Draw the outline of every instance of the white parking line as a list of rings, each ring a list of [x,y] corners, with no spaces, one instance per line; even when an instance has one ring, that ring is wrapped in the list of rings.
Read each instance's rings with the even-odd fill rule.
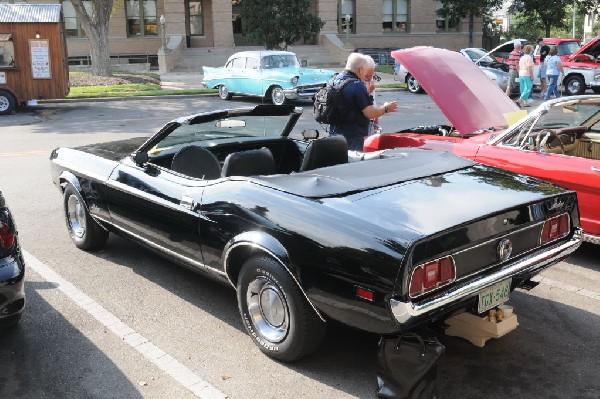
[[[26,265],[40,275],[47,281],[54,284],[61,291],[113,333],[184,387],[188,389],[198,397],[204,399],[223,399],[228,398],[225,394],[201,378],[185,366],[124,323],[118,318],[58,274],[31,254],[23,250]]]

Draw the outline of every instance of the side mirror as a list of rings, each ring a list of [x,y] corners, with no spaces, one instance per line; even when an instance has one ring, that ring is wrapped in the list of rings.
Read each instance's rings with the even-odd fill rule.
[[[308,60],[304,59],[302,59],[301,62],[301,67],[308,67]]]
[[[148,162],[149,157],[147,152],[137,152],[133,154],[133,159],[136,165],[141,166]]]
[[[306,130],[302,131],[302,136],[303,140],[313,140],[318,138],[319,136],[319,132],[315,129],[304,129]]]

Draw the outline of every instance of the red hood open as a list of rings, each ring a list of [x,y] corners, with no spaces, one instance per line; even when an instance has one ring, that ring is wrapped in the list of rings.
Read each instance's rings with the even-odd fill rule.
[[[585,57],[581,58],[580,56],[586,54],[593,57],[595,60],[600,54],[600,35],[591,40],[580,47],[579,49],[569,56],[569,61],[573,60],[581,59],[588,62],[593,61],[589,57]]]
[[[507,123],[503,114],[520,110],[518,106],[471,61],[457,52],[431,47],[415,47],[394,51],[390,54],[411,73],[461,135],[469,134],[479,130],[494,127],[505,127]]]

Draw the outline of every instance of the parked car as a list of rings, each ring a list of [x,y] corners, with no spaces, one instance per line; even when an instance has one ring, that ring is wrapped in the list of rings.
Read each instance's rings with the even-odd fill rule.
[[[21,251],[19,242],[17,229],[12,215],[1,192],[0,193],[0,328],[4,328],[15,324],[20,320],[25,304],[25,292],[24,288],[25,276],[25,263]]]
[[[493,90],[489,81],[482,76],[472,64],[446,50],[430,48],[394,52],[393,56],[408,67],[422,83],[429,94],[449,120],[450,124],[410,129],[401,129],[397,132],[368,138],[365,144],[365,151],[372,151],[401,147],[416,147],[425,149],[446,151],[485,164],[536,177],[577,191],[584,240],[600,245],[600,96],[591,95],[560,98],[543,103],[528,114],[509,125],[505,116],[518,111],[517,106],[504,95]],[[452,57],[452,72],[443,64],[425,62],[429,57],[441,58]]]
[[[269,99],[276,105],[282,105],[287,100],[312,99],[318,90],[326,84],[328,80],[336,73],[332,70],[301,67],[295,53],[284,51],[246,51],[233,54],[228,60],[224,67],[209,67],[203,66],[203,84],[209,88],[218,88],[220,99],[229,100],[234,95],[249,95]]]
[[[500,62],[507,62],[510,52],[512,52],[514,48],[514,43],[518,41],[521,43],[522,48],[530,42],[525,39],[514,39],[507,41],[500,44],[487,53]]]
[[[485,51],[481,49],[471,48],[460,49],[459,53],[463,55],[474,62],[478,61],[477,65],[483,73],[503,91],[506,91],[509,79],[509,75],[507,71],[503,70],[503,65],[507,65],[493,59],[492,57],[486,56]],[[396,79],[406,83],[408,91],[416,94],[425,92],[423,88],[410,72],[401,63],[397,74]]]
[[[587,89],[591,89],[596,93],[600,93],[600,36],[598,36],[582,46],[579,39],[571,38],[544,38],[544,43],[551,47],[556,46],[563,65],[564,71],[562,82],[566,94],[573,95],[579,95],[584,94]],[[539,64],[539,48],[534,53],[537,64]]]
[[[169,259],[236,288],[242,323],[254,342],[265,354],[283,361],[293,361],[315,350],[322,340],[329,319],[375,333],[389,334],[436,322],[464,309],[480,314],[506,300],[514,288],[532,286],[531,277],[574,252],[581,242],[576,193],[545,182],[483,165],[450,154],[419,150],[384,151],[365,158],[363,153],[349,152],[343,136],[317,138],[316,131],[303,131],[304,140],[290,138],[290,133],[303,109],[290,106],[259,105],[251,108],[221,110],[174,119],[152,136],[72,148],[58,148],[51,153],[51,177],[64,199],[64,217],[74,245],[87,251],[102,248],[110,231],[135,240]]]

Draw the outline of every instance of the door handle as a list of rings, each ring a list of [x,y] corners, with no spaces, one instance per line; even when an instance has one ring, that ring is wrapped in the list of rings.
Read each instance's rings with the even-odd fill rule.
[[[600,168],[598,168],[593,166],[592,165],[591,170],[597,173],[600,173]]]
[[[188,209],[192,210],[195,204],[193,198],[185,195],[183,195],[180,202],[180,205],[187,208]]]

